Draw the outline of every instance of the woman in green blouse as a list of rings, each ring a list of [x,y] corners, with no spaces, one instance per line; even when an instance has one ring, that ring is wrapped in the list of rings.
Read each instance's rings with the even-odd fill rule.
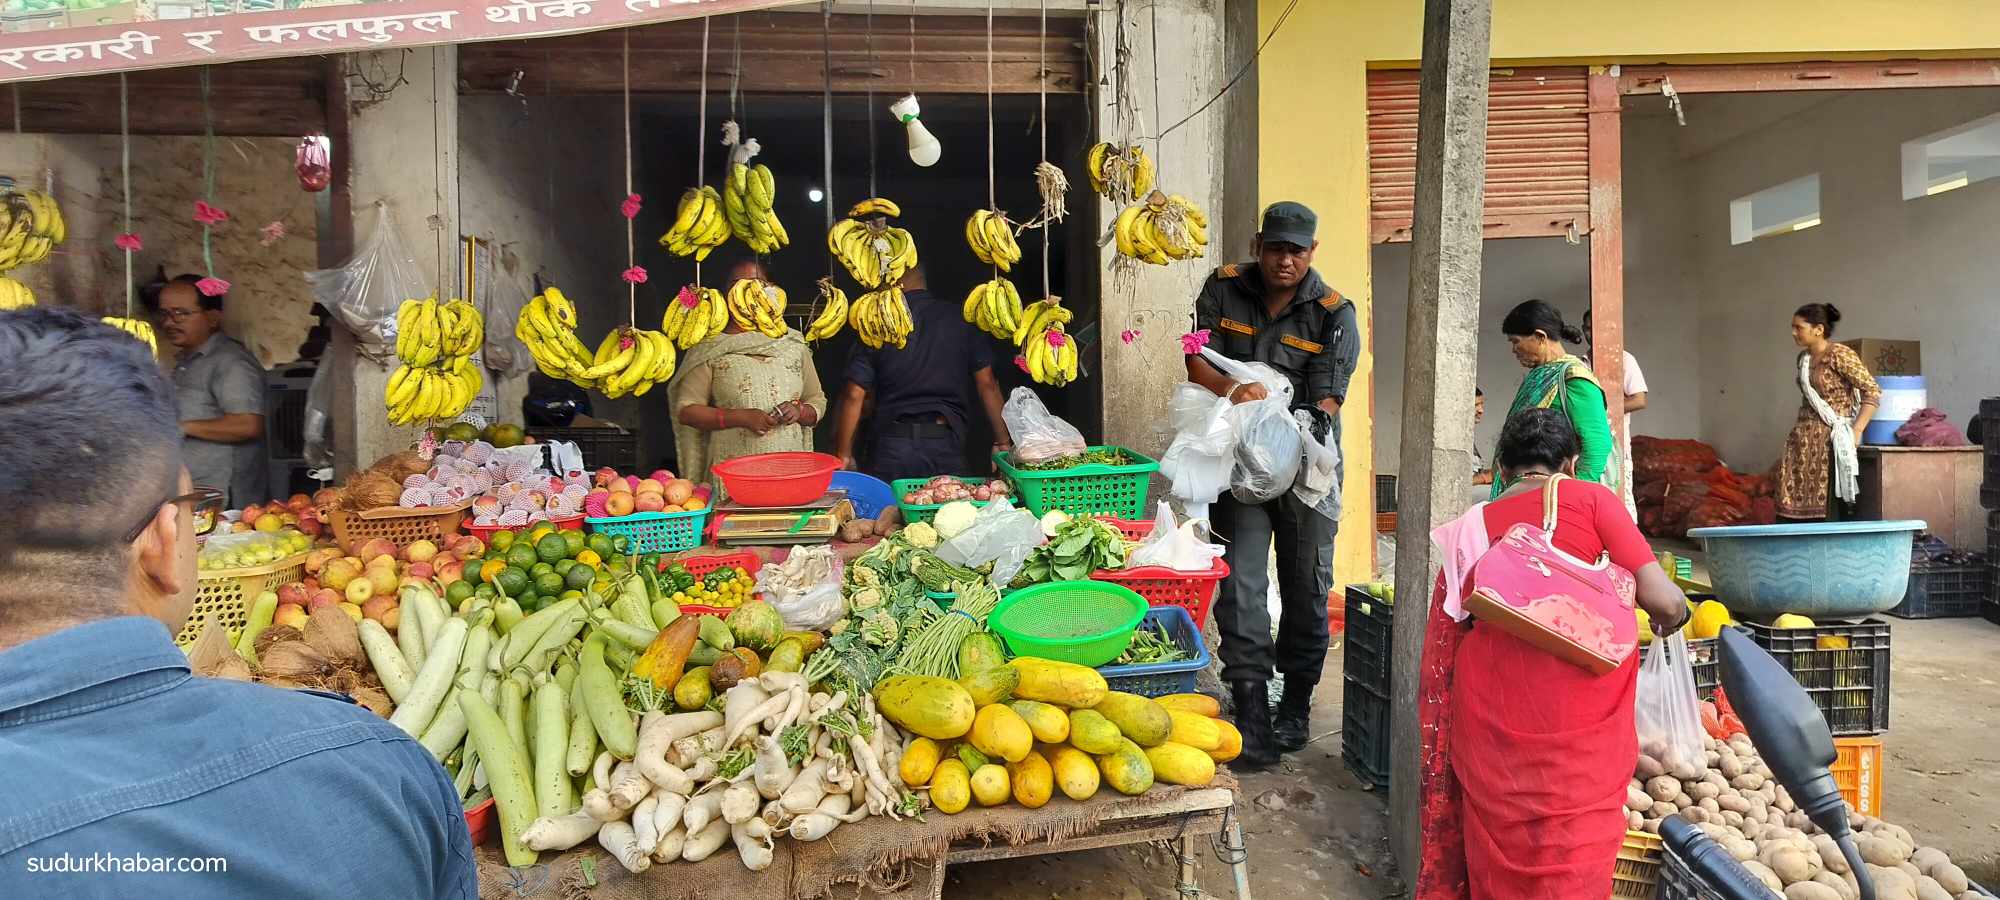
[[[1539,299],[1525,301],[1511,311],[1501,325],[1514,356],[1527,371],[1508,413],[1509,419],[1521,411],[1538,408],[1558,408],[1568,416],[1582,440],[1574,478],[1605,484],[1616,490],[1621,467],[1612,464],[1613,448],[1606,398],[1589,364],[1564,350],[1563,343],[1581,344],[1584,336],[1579,328],[1564,323],[1558,309]],[[1510,485],[1496,477],[1490,494],[1497,499]]]

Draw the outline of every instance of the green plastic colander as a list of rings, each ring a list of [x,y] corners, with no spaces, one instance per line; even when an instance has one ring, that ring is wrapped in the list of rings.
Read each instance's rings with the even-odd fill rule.
[[[1112,662],[1126,650],[1149,605],[1141,595],[1121,585],[1095,581],[1062,581],[1028,587],[1005,596],[987,617],[987,627],[1003,637],[1014,656],[1029,656],[1095,667]]]

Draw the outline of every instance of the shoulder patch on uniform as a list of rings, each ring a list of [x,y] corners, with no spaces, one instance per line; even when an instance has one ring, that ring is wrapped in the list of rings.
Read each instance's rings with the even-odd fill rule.
[[[1216,269],[1215,273],[1216,277],[1228,279],[1235,278],[1240,275],[1240,267],[1236,264],[1224,264]]]
[[[1324,345],[1288,334],[1280,336],[1280,343],[1314,354],[1324,352]]]
[[[1336,290],[1329,288],[1328,294],[1318,301],[1323,307],[1329,310],[1337,309],[1342,304],[1348,301]]]
[[[1249,325],[1227,318],[1220,318],[1217,324],[1222,329],[1245,335],[1256,335],[1256,329]]]

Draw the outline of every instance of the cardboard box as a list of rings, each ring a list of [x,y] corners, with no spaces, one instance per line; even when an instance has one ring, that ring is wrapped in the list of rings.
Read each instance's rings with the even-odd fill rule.
[[[1856,351],[1871,373],[1877,376],[1913,376],[1922,374],[1919,341],[1864,338],[1841,342],[1846,346]]]
[[[28,13],[11,13],[0,16],[0,31],[7,33],[22,33],[41,32],[68,27],[69,23],[67,13],[61,8],[42,12]]]

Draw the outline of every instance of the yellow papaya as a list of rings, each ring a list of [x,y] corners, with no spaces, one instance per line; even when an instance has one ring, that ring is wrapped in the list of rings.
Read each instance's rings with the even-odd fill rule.
[[[979,708],[970,731],[969,739],[972,745],[990,757],[998,757],[1011,763],[1021,761],[1032,749],[1034,736],[1027,722],[1009,707],[996,703]]]
[[[970,777],[963,764],[956,759],[947,759],[936,767],[930,782],[930,799],[937,809],[947,814],[955,814],[964,810],[970,802]]]
[[[1219,717],[1221,713],[1219,701],[1215,698],[1204,694],[1194,693],[1167,694],[1154,700],[1170,711],[1179,710],[1210,718]]]
[[[963,675],[958,680],[959,685],[967,691],[977,706],[1008,702],[1019,679],[1019,671],[1003,665]]]
[[[1188,712],[1169,710],[1172,726],[1168,741],[1189,746],[1205,752],[1218,749],[1221,745],[1221,735],[1213,719]]]
[[[899,675],[884,679],[875,686],[873,693],[879,709],[891,722],[909,732],[939,740],[961,738],[971,727],[977,709],[969,693],[955,681],[935,676]]]
[[[1068,712],[1068,719],[1071,744],[1086,753],[1097,755],[1116,752],[1121,736],[1116,726],[1095,710],[1079,709]]]
[[[1049,704],[1030,700],[1015,700],[1007,705],[1026,721],[1033,733],[1036,740],[1050,744],[1059,744],[1068,740],[1070,729],[1069,717],[1061,709]]]
[[[899,775],[904,784],[911,787],[923,786],[929,783],[942,758],[942,748],[935,740],[925,737],[916,737],[902,756],[899,765]]]
[[[1050,762],[1039,753],[1031,751],[1019,761],[1008,764],[1006,768],[1015,801],[1026,808],[1039,808],[1047,803],[1053,792],[1053,770]]]
[[[1072,746],[1063,746],[1050,749],[1050,759],[1057,786],[1070,799],[1080,801],[1087,800],[1094,796],[1100,786],[1100,776],[1098,766],[1091,756]]]
[[[1109,689],[1103,677],[1094,669],[1076,664],[1032,657],[1017,657],[1006,664],[1019,672],[1019,682],[1012,693],[1017,698],[1051,703],[1073,709],[1094,707]]]
[[[982,807],[990,807],[1003,804],[1009,799],[1010,791],[1008,768],[995,764],[988,764],[970,775],[970,789],[973,796]]]
[[[1156,780],[1164,783],[1191,786],[1203,786],[1209,784],[1215,776],[1215,761],[1203,751],[1190,746],[1169,741],[1144,751]]]
[[[1113,753],[1097,756],[1104,783],[1121,793],[1130,796],[1142,795],[1153,786],[1155,778],[1150,761],[1142,749],[1128,738],[1120,738],[1118,749]]]
[[[1150,698],[1123,692],[1109,691],[1092,708],[1116,726],[1123,735],[1142,747],[1156,746],[1166,741],[1172,732],[1173,724],[1166,708]]]
[[[1228,763],[1240,755],[1242,748],[1242,736],[1233,723],[1222,719],[1213,719],[1219,734],[1219,748],[1208,751],[1208,755],[1218,763]]]

